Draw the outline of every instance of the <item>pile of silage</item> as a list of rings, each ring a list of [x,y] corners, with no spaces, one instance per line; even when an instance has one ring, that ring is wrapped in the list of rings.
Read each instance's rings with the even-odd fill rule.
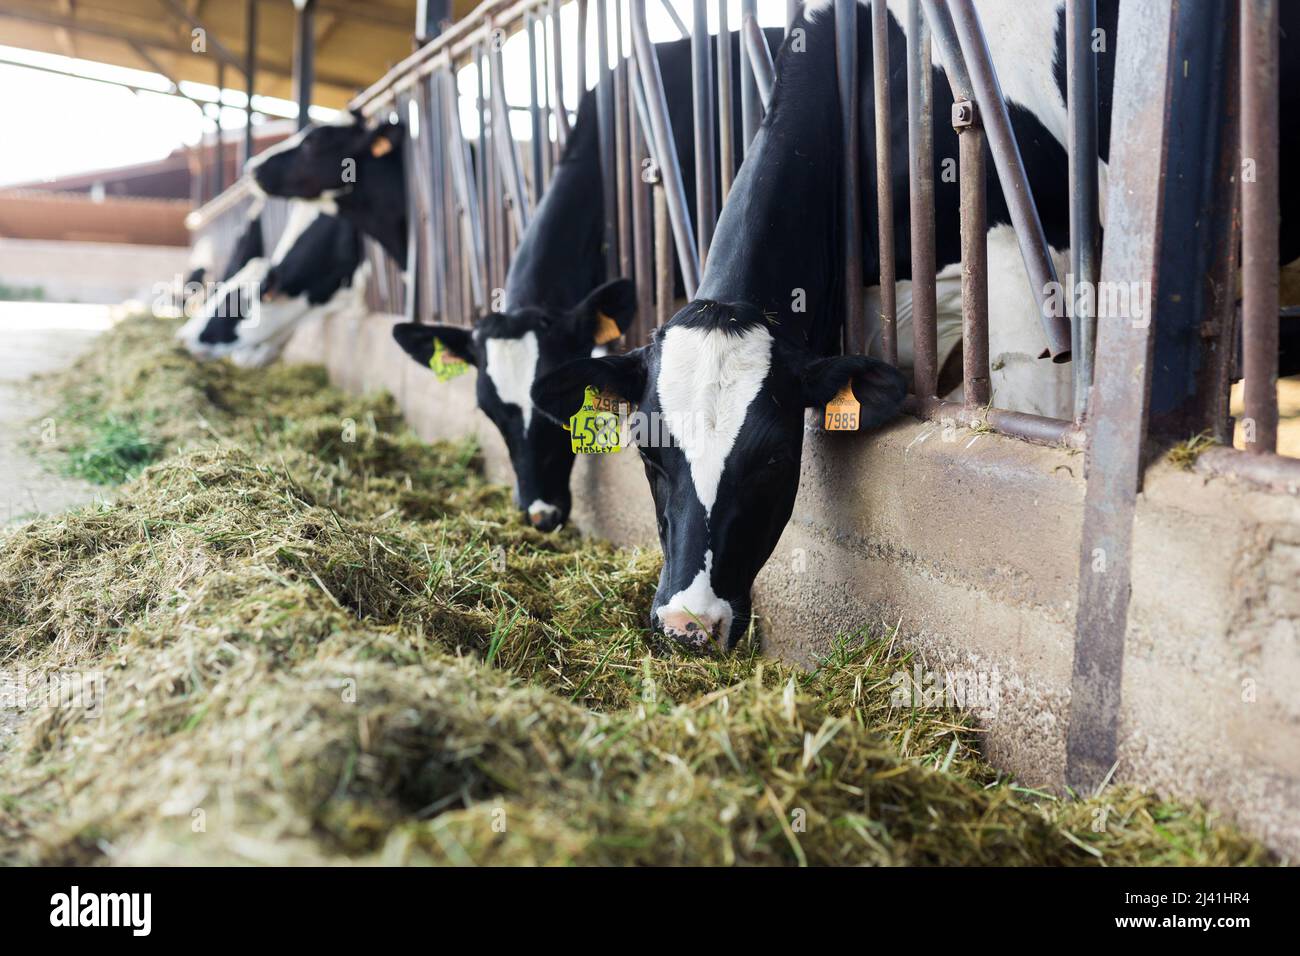
[[[544,537],[515,519],[505,491],[482,481],[472,447],[426,446],[401,429],[388,398],[353,399],[325,386],[317,370],[251,372],[190,362],[152,321],[122,326],[61,384],[80,409],[141,422],[163,458],[117,492],[115,503],[30,522],[0,539],[0,668],[25,671],[29,697],[15,738],[0,756],[0,854],[9,862],[882,863],[1248,863],[1267,859],[1259,848],[1201,811],[1114,789],[1091,801],[1042,800],[1015,790],[976,758],[973,732],[951,712],[891,708],[889,675],[906,663],[887,639],[846,639],[820,671],[808,675],[756,658],[750,644],[728,658],[686,656],[651,639],[641,627],[657,573],[657,557],[582,541],[571,531]],[[103,689],[64,706],[43,706],[42,694],[69,685]]]

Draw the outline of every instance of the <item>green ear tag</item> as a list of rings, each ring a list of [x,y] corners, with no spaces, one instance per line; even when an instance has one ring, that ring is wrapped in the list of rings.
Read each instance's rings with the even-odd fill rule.
[[[585,391],[583,406],[570,418],[571,446],[574,454],[606,454],[620,451],[620,424],[617,399],[603,393],[593,386],[588,386]]]
[[[439,380],[445,382],[450,380],[468,371],[468,363],[459,357],[446,350],[443,342],[440,338],[436,338],[432,357],[429,362],[429,366]]]

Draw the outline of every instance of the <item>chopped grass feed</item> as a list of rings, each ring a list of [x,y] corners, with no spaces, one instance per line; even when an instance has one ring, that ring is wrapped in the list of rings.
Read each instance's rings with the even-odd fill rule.
[[[753,641],[726,657],[685,655],[644,629],[659,557],[582,540],[571,530],[544,536],[518,520],[506,490],[484,481],[473,445],[425,445],[404,429],[389,397],[352,398],[328,387],[319,369],[238,370],[223,362],[200,366],[171,345],[170,325],[136,319],[107,334],[94,354],[58,380],[62,450],[77,448],[106,416],[134,423],[158,460],[118,489],[114,503],[44,517],[7,531],[0,543],[0,671],[19,676],[25,699],[0,757],[0,861],[12,863],[985,864],[1246,864],[1272,861],[1261,847],[1200,809],[1114,786],[1093,800],[1064,800],[1024,791],[979,759],[977,732],[959,712],[894,706],[889,678],[910,660],[889,634],[865,632],[841,639],[818,670],[808,673],[758,658]]]

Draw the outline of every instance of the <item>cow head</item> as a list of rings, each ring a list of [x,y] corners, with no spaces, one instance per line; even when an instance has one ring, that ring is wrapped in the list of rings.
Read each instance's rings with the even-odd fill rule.
[[[515,501],[533,527],[549,532],[566,522],[571,506],[569,479],[574,459],[569,434],[558,423],[536,413],[530,392],[535,379],[573,360],[590,356],[595,345],[625,331],[635,314],[635,292],[632,282],[620,278],[601,286],[575,307],[568,310],[529,308],[484,316],[472,330],[457,327],[403,323],[394,327],[394,338],[416,362],[427,368],[437,345],[477,368],[477,404],[499,431],[506,444],[516,478]]]
[[[651,344],[628,354],[575,361],[538,380],[532,400],[543,415],[565,422],[580,406],[586,386],[595,386],[618,395],[637,408],[632,434],[641,454],[655,506],[664,564],[651,610],[651,626],[689,646],[703,648],[713,641],[730,649],[746,631],[751,617],[751,588],[760,569],[772,553],[792,511],[799,479],[805,408],[823,408],[847,382],[861,405],[861,428],[877,427],[897,415],[906,392],[906,380],[893,366],[863,356],[820,357],[774,336],[761,313],[747,306],[696,301],[656,333]]]

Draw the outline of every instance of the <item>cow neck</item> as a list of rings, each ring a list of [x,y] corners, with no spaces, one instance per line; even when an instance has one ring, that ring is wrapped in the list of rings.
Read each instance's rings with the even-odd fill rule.
[[[506,277],[505,310],[513,312],[522,308],[567,309],[577,305],[606,278],[602,251],[603,211],[595,91],[588,91],[583,97],[574,126],[562,158],[519,243]]]
[[[840,206],[841,159],[834,40],[834,17],[822,12],[801,25],[806,42],[803,52],[793,52],[788,38],[778,55],[772,104],[737,175],[718,224],[697,298],[729,303],[744,302],[763,311],[773,337],[829,355],[838,340],[842,316]]]
[[[359,230],[375,239],[403,270],[406,266],[408,238],[407,199],[402,150],[395,150],[385,156],[378,158],[363,154],[358,165],[357,182],[365,187],[360,193],[355,188],[339,194],[336,199],[338,210]]]

